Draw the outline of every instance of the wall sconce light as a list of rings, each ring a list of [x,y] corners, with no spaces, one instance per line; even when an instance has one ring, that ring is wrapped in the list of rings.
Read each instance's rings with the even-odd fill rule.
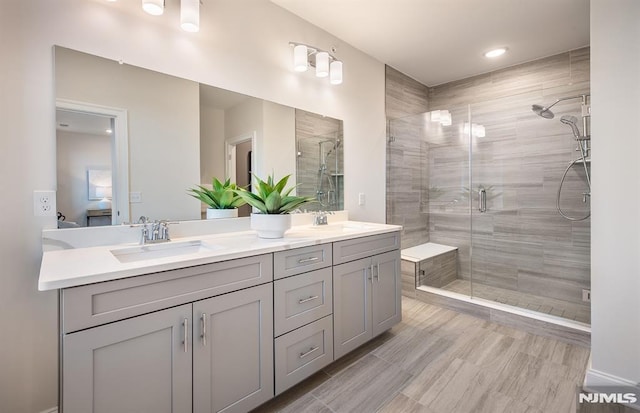
[[[293,47],[293,63],[294,71],[299,72],[306,72],[310,67],[314,67],[316,71],[316,76],[321,78],[328,77],[331,84],[338,85],[343,82],[343,62],[337,59],[333,54],[321,49],[301,43],[290,42],[289,44]],[[335,53],[335,48],[332,48],[331,52]]]
[[[468,135],[470,131],[473,137],[484,138],[486,135],[486,130],[484,126],[480,124],[478,124],[472,123],[471,125],[467,122],[464,123],[463,134]]]
[[[180,23],[182,29],[188,32],[199,32],[199,27],[200,7],[201,1],[199,0],[180,0]],[[142,9],[149,14],[156,16],[161,16],[164,12],[165,4],[165,0],[142,0]]]

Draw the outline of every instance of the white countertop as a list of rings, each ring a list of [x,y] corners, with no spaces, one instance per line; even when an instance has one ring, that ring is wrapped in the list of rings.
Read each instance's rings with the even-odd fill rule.
[[[119,250],[139,246],[134,243],[50,251],[44,252],[40,271],[38,287],[40,291],[65,288],[118,279],[150,273],[200,265],[319,244],[397,231],[401,230],[401,226],[351,221],[345,221],[325,226],[314,227],[310,225],[295,226],[286,233],[283,239],[259,239],[254,231],[245,231],[171,239],[170,243],[154,245],[164,245],[189,241],[199,241],[216,247],[212,249],[205,248],[198,252],[187,254],[128,262],[122,262],[111,252]]]

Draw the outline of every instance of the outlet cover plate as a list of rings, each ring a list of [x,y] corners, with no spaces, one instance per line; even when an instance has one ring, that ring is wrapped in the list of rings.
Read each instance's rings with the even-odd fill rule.
[[[33,204],[34,212],[34,216],[56,216],[56,195],[55,191],[39,191],[34,191]]]

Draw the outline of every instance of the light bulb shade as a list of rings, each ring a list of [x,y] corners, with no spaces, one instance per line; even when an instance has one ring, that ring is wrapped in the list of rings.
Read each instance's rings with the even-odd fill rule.
[[[199,32],[199,20],[200,15],[199,11],[200,1],[198,0],[181,0],[181,28],[188,32]]]
[[[297,72],[304,72],[308,70],[308,50],[307,46],[303,45],[295,45],[294,48],[294,70]]]
[[[149,14],[156,16],[163,14],[164,10],[164,0],[142,0],[142,6],[143,10]]]
[[[328,52],[318,52],[316,55],[316,76],[322,78],[329,76],[329,56]]]
[[[343,63],[340,61],[334,60],[336,61],[331,62],[330,67],[330,83],[334,85],[338,85],[342,83],[343,81]]]

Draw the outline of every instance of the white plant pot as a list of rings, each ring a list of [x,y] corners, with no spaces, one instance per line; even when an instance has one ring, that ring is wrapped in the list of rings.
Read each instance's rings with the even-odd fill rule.
[[[287,230],[291,228],[291,215],[287,214],[263,214],[251,213],[251,229],[256,230],[259,238],[273,239],[282,238]]]
[[[217,209],[207,208],[206,214],[206,218],[209,219],[232,218],[238,217],[238,208],[228,209]]]

